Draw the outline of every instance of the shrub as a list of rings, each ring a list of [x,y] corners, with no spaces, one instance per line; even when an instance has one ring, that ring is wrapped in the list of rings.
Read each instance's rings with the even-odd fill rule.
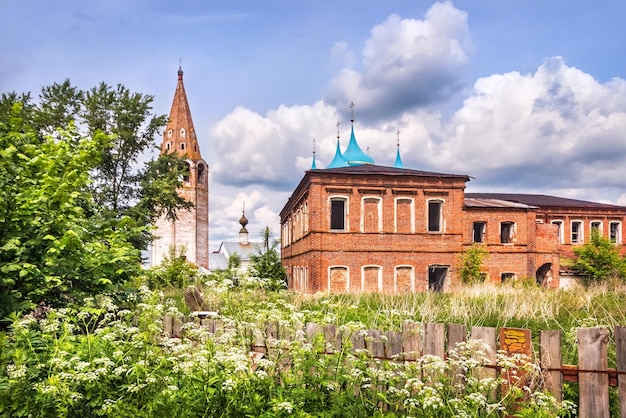
[[[489,253],[485,246],[478,244],[474,244],[467,248],[462,255],[460,274],[461,281],[466,284],[475,284],[484,282],[486,275],[481,271],[482,263]]]
[[[616,278],[623,281],[626,277],[626,262],[620,254],[620,247],[610,242],[608,238],[603,237],[597,230],[592,229],[591,233],[590,242],[578,247],[574,247],[574,252],[577,257],[574,263],[574,268],[583,275],[583,283],[586,287],[593,283],[601,283],[611,278]]]

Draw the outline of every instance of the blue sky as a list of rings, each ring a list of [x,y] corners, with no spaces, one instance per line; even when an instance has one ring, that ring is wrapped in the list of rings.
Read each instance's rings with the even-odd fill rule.
[[[185,84],[202,152],[211,169],[210,226],[211,246],[214,251],[222,240],[235,238],[244,201],[252,240],[266,224],[278,233],[278,213],[311,162],[312,138],[316,138],[318,168],[329,162],[335,149],[337,120],[344,148],[347,144],[350,124],[349,103],[355,101],[355,133],[360,144],[380,165],[393,165],[398,129],[405,167],[471,175],[468,191],[531,192],[626,204],[626,24],[626,3],[620,0],[589,1],[496,0],[440,2],[424,1],[265,1],[261,2],[184,0],[34,1],[11,2],[0,0],[3,55],[0,61],[0,90],[38,93],[41,87],[68,79],[85,90],[103,81],[155,96],[155,114],[168,113],[174,92],[178,65],[182,59]]]

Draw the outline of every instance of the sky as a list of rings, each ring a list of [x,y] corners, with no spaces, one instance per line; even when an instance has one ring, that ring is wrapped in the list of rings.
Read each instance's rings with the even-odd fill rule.
[[[279,237],[279,212],[311,164],[314,138],[318,169],[332,161],[337,141],[337,121],[343,150],[350,136],[350,105],[353,101],[355,135],[360,145],[380,165],[393,166],[398,139],[405,168],[470,175],[467,192],[537,193],[626,205],[626,12],[624,0],[585,1],[581,0],[486,0],[428,1],[384,0],[301,1],[123,0],[91,1],[73,0],[0,0],[1,41],[0,92],[31,92],[36,98],[42,87],[67,79],[84,90],[103,82],[154,96],[154,114],[169,113],[180,65],[203,157],[210,166],[210,248],[217,251],[221,241],[237,241],[243,204],[252,241],[258,240],[266,225]]]

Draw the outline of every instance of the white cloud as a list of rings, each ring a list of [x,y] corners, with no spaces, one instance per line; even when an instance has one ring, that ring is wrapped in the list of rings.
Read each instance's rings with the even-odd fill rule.
[[[353,101],[358,105],[358,112],[361,117],[371,118],[378,117],[394,117],[408,109],[426,105],[446,99],[459,88],[465,67],[472,49],[467,22],[467,13],[455,8],[451,2],[434,3],[426,13],[424,19],[404,19],[396,15],[389,16],[387,20],[373,28],[362,52],[362,71],[347,67],[341,70],[331,83],[327,96],[328,102],[340,106],[344,106]]]
[[[560,57],[549,59],[533,74],[522,75],[514,72],[482,78],[475,83],[474,90],[454,116],[452,120],[439,135],[449,137],[442,143],[440,166],[467,172],[488,182],[517,184],[522,183],[532,187],[558,188],[563,187],[597,187],[626,186],[626,99],[626,81],[617,79],[604,84],[578,69],[566,65]]]

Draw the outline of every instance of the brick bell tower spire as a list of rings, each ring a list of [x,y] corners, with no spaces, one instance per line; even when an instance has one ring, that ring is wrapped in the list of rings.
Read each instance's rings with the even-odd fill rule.
[[[170,253],[171,249],[175,247],[177,254],[183,247],[188,261],[208,269],[208,165],[202,158],[183,81],[183,71],[179,66],[177,85],[168,120],[161,145],[161,154],[168,153],[175,153],[185,158],[190,171],[182,178],[182,184],[179,190],[179,195],[194,204],[194,208],[177,212],[177,221],[171,221],[162,216],[155,224],[154,239],[152,244],[151,265],[159,265]]]

